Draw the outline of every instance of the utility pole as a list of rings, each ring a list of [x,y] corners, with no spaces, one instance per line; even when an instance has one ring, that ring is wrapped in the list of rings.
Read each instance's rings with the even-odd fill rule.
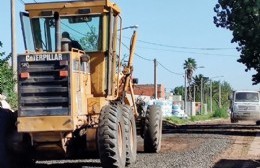
[[[200,112],[202,115],[203,102],[203,76],[201,79],[201,105]]]
[[[154,98],[157,99],[157,61],[158,60],[154,59]]]
[[[185,70],[184,79],[184,87],[185,91],[184,98],[184,111],[187,115],[187,80],[186,82],[187,78],[187,70]]]
[[[221,108],[221,82],[219,82],[219,108]]]
[[[12,60],[12,66],[14,77],[14,79],[18,78],[16,77],[17,71],[17,60],[16,43],[16,34],[15,27],[16,29],[15,21],[15,17],[16,13],[15,8],[15,0],[11,0],[11,44]],[[17,84],[14,89],[16,92],[17,90]]]
[[[225,77],[223,76],[214,76],[216,77],[212,77],[210,81],[210,93],[211,95],[210,96],[211,100],[210,98],[211,104],[211,114],[213,110],[212,109],[212,103],[213,105],[212,100],[212,95],[213,97],[212,92],[212,79],[214,78]],[[221,83],[219,80],[219,100],[218,105],[220,109],[221,107]]]
[[[195,101],[196,97],[196,92],[195,94],[196,90],[196,85],[194,83],[193,93],[194,91],[193,102],[196,102],[196,99]]]
[[[210,80],[210,111],[212,114],[212,80]]]

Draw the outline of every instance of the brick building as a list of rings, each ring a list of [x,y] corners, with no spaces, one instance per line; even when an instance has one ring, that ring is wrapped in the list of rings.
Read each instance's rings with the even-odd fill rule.
[[[139,85],[134,85],[134,94],[137,95],[142,95],[147,96],[154,97],[154,85],[152,84],[137,84]],[[157,97],[160,98],[165,98],[166,94],[165,93],[165,89],[164,85],[160,84],[157,84]]]

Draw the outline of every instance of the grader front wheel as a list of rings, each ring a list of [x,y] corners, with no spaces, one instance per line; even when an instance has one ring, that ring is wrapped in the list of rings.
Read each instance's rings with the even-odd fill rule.
[[[98,131],[98,146],[102,167],[107,168],[125,167],[126,159],[126,149],[125,130],[125,126],[124,119],[122,115],[122,111],[116,106],[112,105],[107,105],[102,108],[100,116]]]
[[[128,166],[130,164],[135,162],[136,161],[137,147],[136,127],[135,118],[133,112],[130,107],[126,105],[122,105],[121,107],[123,114],[125,122],[126,141],[126,166]]]
[[[144,132],[144,152],[151,153],[157,153],[160,151],[161,147],[162,126],[162,113],[159,106],[153,105],[149,106],[148,106],[145,119]]]

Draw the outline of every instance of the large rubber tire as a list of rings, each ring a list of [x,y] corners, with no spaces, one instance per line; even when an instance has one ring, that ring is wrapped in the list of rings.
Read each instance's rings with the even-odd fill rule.
[[[102,108],[99,120],[98,134],[97,138],[98,142],[98,148],[101,161],[102,167],[107,168],[118,168],[125,167],[126,161],[126,151],[125,130],[125,126],[124,119],[122,115],[122,111],[115,105],[107,105]]]
[[[160,151],[161,147],[162,128],[162,113],[160,107],[156,105],[150,105],[152,106],[148,106],[145,119],[144,134],[144,152],[151,153],[157,153]]]
[[[17,119],[17,113],[15,112],[13,112],[8,109],[4,109],[0,107],[0,167],[3,168],[14,167],[12,166],[14,162],[13,161],[14,157],[12,154],[12,149],[13,145],[10,145],[10,138],[13,133],[17,133],[15,124]]]
[[[130,164],[135,162],[136,161],[137,149],[137,141],[136,124],[134,115],[132,109],[127,105],[121,105],[121,107],[123,114],[125,122],[126,141],[126,166],[130,165]]]
[[[7,168],[9,167],[8,156],[7,141],[6,137],[8,133],[9,128],[10,130],[10,126],[12,123],[10,121],[11,119],[9,111],[5,110],[0,107],[0,167]]]
[[[9,149],[10,163],[11,164],[9,164],[11,168],[30,168],[35,167],[34,153],[31,144],[31,139],[29,134],[23,133],[13,132],[9,140],[11,140],[11,142],[8,142]],[[12,148],[11,146],[12,144]]]

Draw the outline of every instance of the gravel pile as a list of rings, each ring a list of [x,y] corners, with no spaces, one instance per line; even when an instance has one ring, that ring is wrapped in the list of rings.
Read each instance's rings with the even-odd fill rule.
[[[129,167],[130,168],[142,168],[146,167],[153,168],[209,168],[213,166],[213,161],[214,157],[229,146],[231,142],[230,140],[226,139],[226,137],[222,135],[203,134],[176,134],[176,136],[187,137],[185,138],[194,139],[195,142],[197,138],[203,138],[205,141],[200,145],[196,147],[189,150],[186,150],[182,152],[171,152],[155,154],[144,154],[140,153],[137,158],[137,162]]]

